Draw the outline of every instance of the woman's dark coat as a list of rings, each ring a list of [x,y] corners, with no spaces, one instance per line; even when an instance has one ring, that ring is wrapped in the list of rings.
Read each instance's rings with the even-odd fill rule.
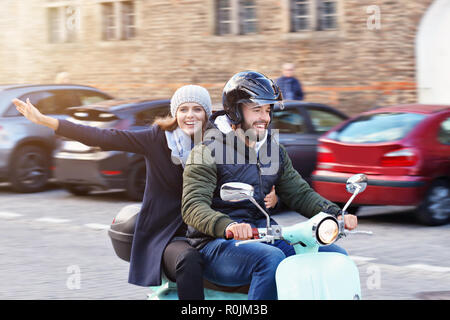
[[[146,186],[142,206],[136,221],[136,227],[132,247],[129,275],[129,283],[142,286],[155,286],[161,284],[161,262],[164,249],[174,236],[185,236],[186,227],[182,220],[181,213],[182,179],[183,169],[181,165],[174,164],[171,159],[171,152],[167,145],[165,133],[156,125],[144,130],[134,131],[107,129],[101,129],[77,124],[64,120],[60,120],[58,128],[55,133],[81,142],[87,145],[100,147],[104,150],[116,150],[141,154],[145,156],[146,166]]]

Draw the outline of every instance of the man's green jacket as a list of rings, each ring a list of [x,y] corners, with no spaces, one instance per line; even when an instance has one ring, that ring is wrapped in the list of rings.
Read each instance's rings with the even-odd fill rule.
[[[203,234],[204,241],[194,241],[193,245],[198,247],[205,243],[207,239],[212,240],[212,238],[223,238],[227,226],[234,221],[228,214],[221,212],[219,207],[215,210],[211,208],[213,197],[218,195],[217,188],[221,187],[217,185],[218,175],[216,160],[212,155],[212,151],[206,144],[199,144],[193,148],[186,164],[183,175],[182,214],[184,222],[188,225],[190,230],[193,228]],[[322,211],[337,215],[340,209],[337,205],[327,200],[314,191],[293,167],[290,159],[284,147],[280,144],[282,159],[280,176],[275,185],[275,191],[280,200],[291,209],[300,213],[304,216],[309,218]]]

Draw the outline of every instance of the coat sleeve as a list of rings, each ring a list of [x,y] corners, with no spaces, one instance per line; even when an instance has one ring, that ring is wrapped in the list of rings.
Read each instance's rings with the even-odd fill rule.
[[[182,212],[182,217],[185,223],[193,227],[204,234],[217,238],[223,238],[225,229],[233,220],[227,215],[212,209],[211,205],[214,192],[217,182],[217,175],[216,166],[214,161],[210,154],[210,150],[205,145],[197,145],[191,152],[186,164],[183,175]]]
[[[275,185],[276,191],[277,194],[284,203],[290,208],[300,213],[304,216],[309,218],[322,211],[331,213],[336,215],[339,210],[338,206],[324,198],[314,191],[309,185],[292,166],[292,163],[284,147],[280,145],[283,155],[283,163],[282,174]]]
[[[156,132],[157,128],[154,126],[147,129],[136,131],[112,129],[104,129],[78,124],[76,124],[66,120],[59,120],[59,124],[58,129],[54,132],[57,134],[80,142],[89,146],[96,146],[101,148],[104,150],[113,150],[144,154],[151,148],[152,144],[155,140]]]

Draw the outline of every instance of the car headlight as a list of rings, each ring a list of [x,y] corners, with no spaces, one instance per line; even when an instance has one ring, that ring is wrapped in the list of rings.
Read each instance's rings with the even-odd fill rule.
[[[327,218],[323,220],[322,220],[318,226],[316,230],[316,239],[323,245],[328,245],[332,243],[337,239],[339,232],[339,227],[338,223],[335,219],[331,218]]]

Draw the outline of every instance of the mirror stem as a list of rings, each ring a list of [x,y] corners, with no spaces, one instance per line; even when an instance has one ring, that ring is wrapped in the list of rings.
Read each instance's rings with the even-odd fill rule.
[[[271,230],[270,217],[266,211],[259,205],[253,197],[249,197],[249,200],[256,206],[260,209],[261,213],[262,211],[266,217],[267,223],[268,234],[270,234],[272,233],[268,231]]]
[[[342,215],[343,217],[341,218],[344,218],[344,213],[347,209],[350,204],[359,192],[360,192],[361,188],[362,187],[356,186],[356,190],[355,191],[351,197],[347,202],[342,210],[343,211]]]

